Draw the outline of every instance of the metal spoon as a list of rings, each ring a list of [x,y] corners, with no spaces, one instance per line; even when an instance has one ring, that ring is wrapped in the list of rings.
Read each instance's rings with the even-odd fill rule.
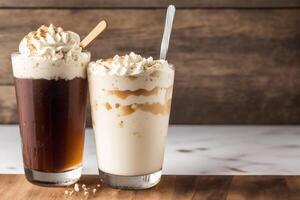
[[[176,9],[174,5],[169,5],[167,11],[165,24],[163,36],[161,46],[160,55],[160,59],[166,60],[166,57],[169,45],[169,41],[171,33],[173,21]]]

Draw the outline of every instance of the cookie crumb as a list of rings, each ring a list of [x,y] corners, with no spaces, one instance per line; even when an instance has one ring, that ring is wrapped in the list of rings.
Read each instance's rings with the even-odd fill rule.
[[[86,200],[92,197],[90,196],[92,195],[96,195],[96,194],[101,186],[98,182],[98,184],[87,185],[82,183],[82,184],[77,183],[75,184],[74,184],[73,188],[66,188],[66,190],[64,192],[65,197],[68,198],[72,196],[77,198],[77,197],[81,199],[82,200]]]
[[[95,188],[92,190],[93,192],[94,195],[97,191],[97,189]]]
[[[78,192],[80,191],[79,186],[77,183],[74,185],[74,189],[77,193]]]
[[[74,191],[72,190],[70,191],[69,192],[69,196],[73,196],[72,195]]]
[[[89,194],[88,190],[87,192],[86,190],[84,193],[84,196],[88,196]]]

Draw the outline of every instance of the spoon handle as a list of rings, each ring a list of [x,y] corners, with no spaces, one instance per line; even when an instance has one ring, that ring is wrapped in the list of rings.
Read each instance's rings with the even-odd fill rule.
[[[165,60],[166,58],[167,53],[169,45],[169,41],[171,33],[173,21],[175,13],[175,9],[176,10],[174,5],[169,5],[167,11],[166,19],[165,24],[163,36],[162,43],[161,42],[160,59],[161,59]]]

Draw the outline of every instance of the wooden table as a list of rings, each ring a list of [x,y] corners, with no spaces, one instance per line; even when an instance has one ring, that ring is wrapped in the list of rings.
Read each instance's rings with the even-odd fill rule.
[[[165,200],[182,199],[187,200],[191,199],[200,200],[300,200],[300,176],[164,176],[159,185],[151,189],[140,191],[134,191],[113,189],[102,185],[98,192],[94,195],[91,194],[88,199],[103,199],[107,200],[120,199],[144,199],[161,199]],[[67,188],[51,188],[35,186],[27,182],[23,175],[0,175],[0,200],[38,200],[71,199],[85,199],[83,193],[77,193],[68,198],[64,193]],[[88,187],[97,184],[99,180],[96,176],[83,176],[80,183],[85,183]]]

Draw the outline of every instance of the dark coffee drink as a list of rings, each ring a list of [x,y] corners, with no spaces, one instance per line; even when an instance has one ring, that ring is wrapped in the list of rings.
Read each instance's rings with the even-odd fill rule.
[[[25,79],[15,78],[15,85],[18,105],[20,129],[21,133],[24,163],[24,167],[27,168],[45,172],[64,172],[81,166],[83,150],[87,92],[87,80],[82,78],[75,78],[71,80],[65,80]]]
[[[70,185],[79,180],[82,170],[82,163],[84,140],[87,93],[87,78],[86,69],[90,59],[90,52],[82,51],[79,35],[71,31],[64,31],[61,27],[57,27],[51,24],[50,26],[42,26],[35,31],[28,33],[21,41],[19,47],[19,53],[12,54],[12,64],[18,107],[24,167],[27,180],[35,184],[63,186],[64,185]]]

